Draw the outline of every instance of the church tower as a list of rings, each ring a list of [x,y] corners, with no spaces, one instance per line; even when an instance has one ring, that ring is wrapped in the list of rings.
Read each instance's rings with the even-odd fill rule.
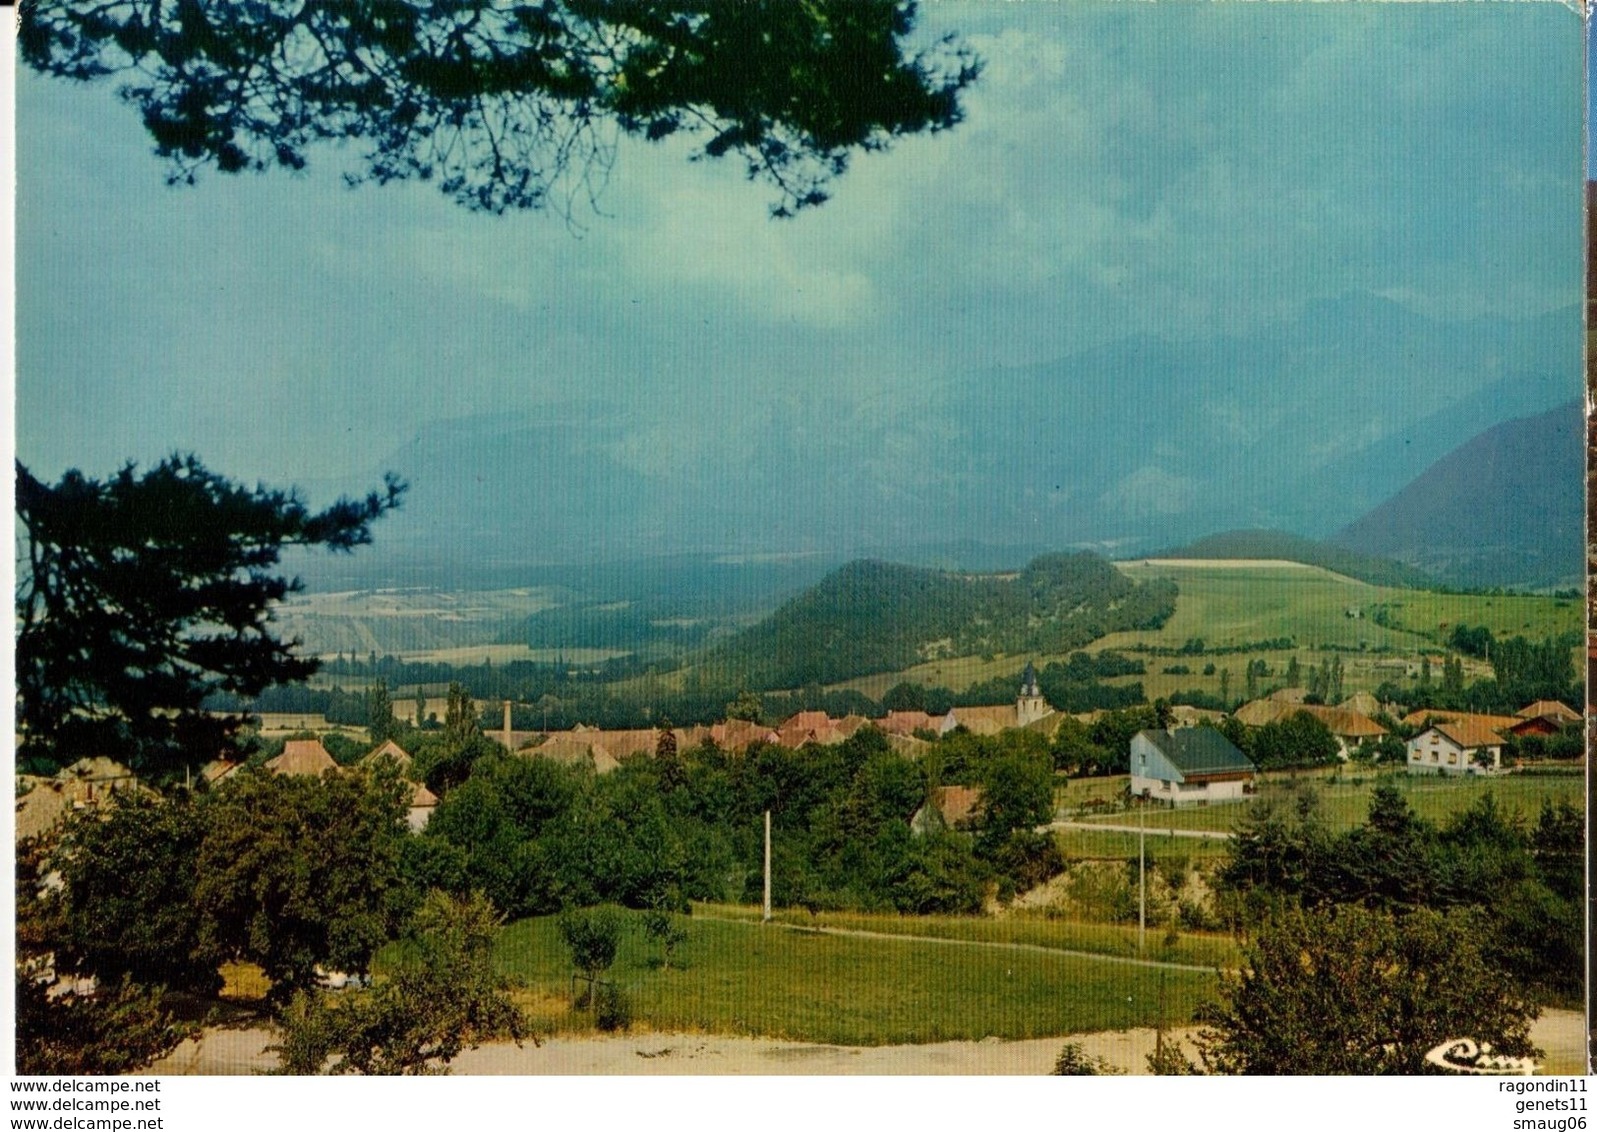
[[[1037,683],[1034,665],[1029,661],[1023,674],[1016,706],[1017,716],[1017,725],[1023,727],[1052,713],[1053,710],[1040,693]]]

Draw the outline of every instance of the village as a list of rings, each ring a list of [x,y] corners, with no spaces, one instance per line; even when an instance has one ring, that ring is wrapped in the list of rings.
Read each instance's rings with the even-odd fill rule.
[[[1175,964],[1227,951],[1206,934],[1245,914],[1246,891],[1225,895],[1240,836],[1283,806],[1314,805],[1305,791],[1321,790],[1338,836],[1358,837],[1357,819],[1345,820],[1340,795],[1367,803],[1370,783],[1412,781],[1404,795],[1438,820],[1495,804],[1479,790],[1521,779],[1528,792],[1501,794],[1507,805],[1572,805],[1579,779],[1559,778],[1504,752],[1579,728],[1579,716],[1556,700],[1530,703],[1514,716],[1423,710],[1393,717],[1394,707],[1361,692],[1336,705],[1309,703],[1302,688],[1280,688],[1227,714],[1182,706],[1070,714],[1052,709],[1028,664],[1012,703],[954,708],[942,714],[892,710],[879,719],[802,711],[771,725],[739,718],[699,727],[617,730],[580,727],[558,732],[475,731],[477,765],[462,779],[429,778],[401,737],[384,738],[342,767],[322,740],[337,733],[317,719],[285,716],[264,721],[283,735],[255,765],[217,760],[155,790],[110,757],[80,760],[53,777],[21,777],[16,812],[19,846],[47,845],[67,823],[110,817],[134,795],[159,807],[162,793],[224,800],[251,776],[303,781],[396,779],[404,784],[394,814],[408,839],[464,847],[467,880],[483,867],[461,822],[480,823],[501,804],[467,785],[485,774],[509,784],[516,764],[548,766],[558,782],[605,781],[658,784],[670,815],[697,781],[712,773],[772,802],[746,799],[727,814],[775,805],[778,848],[792,853],[795,813],[760,783],[783,766],[818,767],[836,750],[862,769],[899,767],[918,784],[896,804],[909,862],[935,844],[945,855],[961,838],[975,887],[958,896],[948,875],[936,882],[944,896],[903,901],[901,890],[825,895],[824,865],[778,867],[775,910],[779,922],[799,908],[815,923],[900,932],[948,931],[947,912],[986,919],[1011,937],[1074,941],[1089,923],[1111,933],[1088,948]],[[750,823],[740,873],[737,852],[701,848],[747,879],[706,892],[688,862],[666,849],[664,862],[608,866],[647,875],[627,891],[590,877],[590,896],[646,909],[670,889],[664,908],[693,908],[680,938],[747,915],[735,901],[759,897],[756,830]],[[1125,736],[1118,773],[1080,777],[1049,767],[1029,802],[995,768],[1057,758],[1062,732],[1091,735],[1105,725]],[[1311,729],[1326,745],[1318,765],[1264,771],[1243,749],[1287,725]],[[97,980],[46,954],[32,968],[53,995],[94,996]],[[224,1002],[246,1003],[264,969],[247,962],[225,966]],[[343,970],[326,957],[312,972],[323,992],[371,984],[367,968]],[[543,1000],[543,1023],[558,1032],[583,1024],[583,1010]],[[846,912],[884,899],[914,913],[890,922]],[[60,897],[61,873],[39,873],[41,900]],[[1135,829],[1156,840],[1136,842],[1132,865],[1116,855]],[[601,804],[621,827],[641,820]],[[508,726],[513,705],[503,703],[497,713]],[[670,1025],[670,1008],[657,1019],[640,1025]],[[521,911],[551,907],[534,897]],[[435,826],[440,808],[454,812]]]
[[[952,732],[994,737],[1013,729],[1052,739],[1066,719],[1091,725],[1103,712],[1068,714],[1055,711],[1038,691],[1034,667],[1028,663],[1014,704],[952,707],[945,714],[892,710],[877,720],[858,715],[832,718],[822,711],[800,711],[772,726],[741,718],[693,728],[608,730],[583,726],[549,733],[511,730],[512,704],[503,702],[503,728],[482,732],[509,753],[609,774],[630,758],[655,756],[665,746],[681,751],[707,743],[730,754],[744,755],[757,744],[796,750],[807,745],[836,746],[868,726],[881,731],[892,749],[914,759]],[[1362,691],[1333,706],[1308,702],[1304,688],[1283,688],[1227,713],[1179,705],[1163,709],[1164,727],[1136,732],[1129,749],[1128,797],[1174,807],[1246,800],[1256,792],[1259,768],[1218,730],[1227,717],[1252,730],[1300,715],[1319,723],[1335,742],[1338,761],[1348,763],[1394,732],[1374,719],[1394,709]],[[1562,735],[1580,727],[1581,716],[1559,700],[1538,700],[1510,716],[1427,709],[1414,710],[1397,718],[1403,739],[1403,769],[1414,775],[1500,775],[1516,769],[1503,763],[1503,747],[1514,738]],[[142,789],[136,775],[110,756],[80,760],[51,777],[19,776],[16,836],[41,836],[72,811],[91,808],[122,791]],[[281,715],[268,719],[263,735],[282,734],[281,752],[261,763],[270,773],[316,777],[341,766],[313,733],[332,729],[322,718]],[[394,739],[384,739],[360,757],[362,765],[390,759],[407,777],[413,773],[413,757]],[[407,821],[413,832],[423,829],[439,798],[418,780],[409,803]],[[197,769],[199,781],[213,786],[239,772],[244,763],[219,759]],[[944,817],[952,827],[974,810],[974,792],[938,788],[941,795],[958,800]]]

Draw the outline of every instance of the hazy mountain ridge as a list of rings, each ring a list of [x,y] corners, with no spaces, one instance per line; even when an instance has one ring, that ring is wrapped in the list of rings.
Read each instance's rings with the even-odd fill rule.
[[[1427,572],[1449,584],[1463,586],[1579,586],[1583,568],[1584,491],[1580,471],[1584,466],[1585,426],[1580,402],[1571,402],[1548,412],[1504,422],[1478,435],[1446,455],[1391,498],[1335,535],[1333,542],[1358,552],[1394,558]]]
[[[1192,342],[1133,337],[1040,365],[928,380],[902,396],[853,405],[837,397],[726,405],[689,430],[665,425],[647,406],[602,397],[431,423],[375,469],[396,471],[413,485],[404,511],[385,521],[376,546],[350,561],[313,565],[306,576],[397,585],[514,586],[529,566],[592,563],[690,553],[806,552],[837,561],[865,554],[965,566],[993,561],[987,552],[969,561],[951,547],[1090,547],[1136,553],[1232,528],[1284,529],[1324,538],[1390,497],[1437,459],[1489,426],[1566,402],[1576,389],[1563,313],[1513,323],[1488,318],[1442,323],[1373,296],[1354,296],[1310,307],[1296,318],[1239,335]]]

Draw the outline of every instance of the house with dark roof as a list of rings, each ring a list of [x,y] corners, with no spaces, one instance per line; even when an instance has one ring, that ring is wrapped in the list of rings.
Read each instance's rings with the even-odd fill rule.
[[[1133,736],[1130,745],[1131,790],[1134,795],[1172,805],[1206,804],[1217,801],[1240,801],[1250,794],[1258,773],[1257,766],[1217,730],[1206,726],[1171,730],[1144,730]]]

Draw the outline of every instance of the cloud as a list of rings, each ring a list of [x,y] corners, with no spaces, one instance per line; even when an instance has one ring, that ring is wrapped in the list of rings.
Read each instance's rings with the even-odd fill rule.
[[[615,453],[631,466],[670,476],[749,467],[751,423],[776,406],[802,451],[851,450],[890,463],[931,447],[942,387],[976,373],[1040,363],[1138,334],[1197,342],[1267,324],[1321,297],[1374,292],[1438,318],[1531,315],[1579,298],[1579,21],[1555,5],[1033,5],[923,5],[924,38],[962,30],[988,65],[957,128],[856,158],[826,206],[782,223],[767,218],[770,193],[731,162],[687,163],[681,146],[624,143],[607,193],[579,236],[552,214],[490,218],[464,213],[427,185],[344,190],[328,154],[304,178],[203,176],[199,188],[168,190],[135,116],[104,86],[71,87],[26,76],[19,82],[19,431],[28,458],[101,467],[185,442],[218,464],[279,481],[372,467],[431,418],[542,408],[591,396],[628,405],[637,422]],[[1159,509],[1191,489],[1154,458],[1121,486],[1127,506]],[[1038,393],[1112,404],[1113,374],[1083,374],[1083,388]],[[953,476],[970,453],[945,452],[935,473]],[[1220,412],[1214,428],[1243,427]]]
[[[1102,496],[1099,506],[1108,513],[1122,513],[1126,518],[1139,519],[1176,515],[1188,510],[1197,499],[1198,483],[1193,479],[1172,474],[1159,467],[1150,465],[1139,468]]]

